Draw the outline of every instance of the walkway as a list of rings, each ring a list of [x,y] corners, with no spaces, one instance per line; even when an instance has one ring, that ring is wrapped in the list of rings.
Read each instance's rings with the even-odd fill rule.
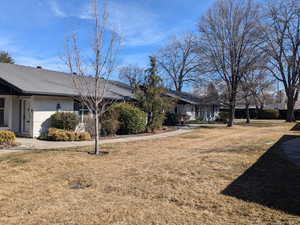
[[[71,142],[62,142],[50,141],[46,141],[30,138],[17,138],[17,141],[20,145],[16,147],[10,149],[0,150],[0,154],[3,153],[7,153],[23,151],[28,150],[37,150],[52,149],[63,148],[80,147],[84,147],[93,145],[94,143],[93,141]],[[140,136],[132,136],[128,137],[118,138],[107,139],[101,140],[101,144],[119,143],[147,140],[162,138],[170,137],[190,132],[193,130],[191,128],[182,128],[177,130],[159,134]]]

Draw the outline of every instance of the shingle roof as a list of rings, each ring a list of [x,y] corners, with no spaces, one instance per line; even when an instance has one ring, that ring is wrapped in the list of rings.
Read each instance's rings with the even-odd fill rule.
[[[13,64],[0,63],[0,79],[1,79],[18,89],[21,93],[26,94],[48,95],[61,96],[78,96],[78,91],[74,87],[72,78],[72,74],[25,66]],[[134,99],[133,89],[126,84],[118,81],[109,80],[106,86],[106,90],[105,97],[110,98],[119,99],[130,98]],[[206,97],[202,97],[196,96],[190,93],[185,92],[181,92],[169,90],[167,93],[168,96],[180,99],[180,100],[188,103],[197,105],[206,104],[220,104],[213,100]]]
[[[186,92],[182,92],[170,90],[169,89],[167,95],[171,97],[176,97],[182,101],[184,101],[191,104],[200,105],[209,105],[213,104],[218,105],[220,104],[217,100],[207,96],[197,96],[191,93]]]
[[[51,95],[68,96],[78,96],[78,91],[73,87],[72,75],[67,73],[59,72],[31,67],[13,64],[0,63],[0,79],[4,80],[21,91],[22,93],[27,94]],[[124,84],[121,85],[120,82],[110,81],[107,84],[107,90],[105,94],[105,98],[113,98],[120,99],[126,97],[133,98],[133,94],[130,88]]]

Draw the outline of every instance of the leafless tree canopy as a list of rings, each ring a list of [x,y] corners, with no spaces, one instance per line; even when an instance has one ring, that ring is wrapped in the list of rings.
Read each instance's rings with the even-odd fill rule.
[[[115,69],[116,65],[116,56],[118,55],[120,43],[120,38],[116,32],[112,29],[108,19],[109,19],[108,8],[107,1],[103,1],[100,6],[98,0],[91,0],[91,12],[92,10],[91,20],[94,24],[94,29],[90,35],[92,44],[90,49],[91,55],[83,55],[83,51],[79,48],[76,34],[73,34],[71,38],[67,40],[65,46],[66,52],[64,60],[70,71],[73,75],[73,81],[75,89],[78,91],[79,100],[93,113],[95,121],[95,153],[99,155],[99,147],[98,143],[99,135],[99,118],[105,111],[107,103],[106,96],[109,96],[108,79]]]
[[[184,85],[188,83],[195,82],[200,78],[197,76],[199,73],[199,55],[195,53],[195,49],[196,39],[195,35],[189,33],[179,38],[174,38],[170,40],[167,46],[159,50],[157,57],[159,66],[161,71],[162,71],[167,83],[171,83],[172,88],[178,91],[181,91]]]
[[[265,33],[267,45],[265,50],[270,57],[270,62],[269,69],[277,80],[283,83],[287,98],[288,117],[286,120],[290,122],[295,120],[294,115],[294,109],[295,103],[298,99],[300,79],[300,0],[283,0],[281,1],[273,1],[269,3],[266,10]]]
[[[199,24],[200,40],[198,51],[202,58],[202,62],[207,66],[206,71],[212,75],[216,75],[216,79],[221,79],[226,85],[231,115],[228,126],[232,126],[236,101],[236,95],[238,86],[243,76],[249,71],[254,69],[259,61],[261,61],[264,56],[260,48],[263,44],[263,39],[261,27],[259,23],[261,18],[258,5],[251,0],[218,0],[214,5],[201,20]]]
[[[144,74],[145,72],[143,68],[136,66],[132,65],[128,65],[128,66],[121,67],[119,71],[119,79],[125,82],[131,86],[132,88],[136,88],[137,86],[141,85],[144,80]]]
[[[275,100],[274,95],[274,79],[265,68],[259,68],[259,69],[251,71],[245,74],[242,79],[238,91],[238,95],[237,100],[240,105],[244,104],[246,112],[247,118],[247,123],[251,122],[250,121],[249,109],[250,105],[255,105],[257,112],[262,111],[267,104],[270,105],[274,104]]]

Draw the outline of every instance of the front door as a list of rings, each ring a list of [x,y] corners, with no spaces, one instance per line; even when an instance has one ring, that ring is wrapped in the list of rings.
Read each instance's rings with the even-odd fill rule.
[[[22,132],[25,134],[29,134],[31,125],[31,112],[30,101],[26,99],[25,99],[23,100],[22,101]]]

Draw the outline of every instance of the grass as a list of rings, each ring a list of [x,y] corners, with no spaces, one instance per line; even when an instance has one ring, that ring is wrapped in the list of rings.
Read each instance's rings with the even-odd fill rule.
[[[242,124],[231,128],[217,127],[213,129],[195,129],[190,133],[163,139],[105,145],[104,150],[112,153],[102,157],[97,157],[87,154],[88,148],[78,149],[53,150],[12,154],[0,156],[0,224],[75,224],[87,225],[98,224],[138,225],[143,224],[209,224],[213,225],[220,224],[300,224],[300,179],[299,170],[290,165],[279,157],[277,143],[299,134],[298,131],[290,131],[295,124],[289,124],[273,121],[255,121],[253,125],[247,126]]]

